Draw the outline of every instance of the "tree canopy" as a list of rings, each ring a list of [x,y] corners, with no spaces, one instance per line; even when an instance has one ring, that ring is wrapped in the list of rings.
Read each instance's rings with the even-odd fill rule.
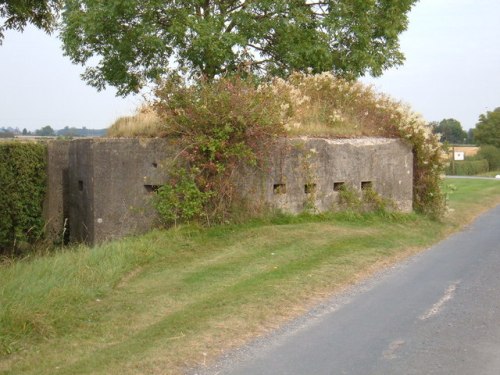
[[[51,32],[54,28],[58,12],[61,5],[61,0],[0,0],[0,17],[4,23],[0,25],[0,45],[4,37],[4,32],[9,29],[23,31],[27,24],[32,24],[41,29],[47,32]]]
[[[489,111],[485,114],[481,114],[474,130],[474,137],[477,143],[481,145],[493,145],[500,149],[500,107],[493,111]]]
[[[439,133],[441,136],[441,142],[445,142],[458,144],[462,144],[467,141],[468,135],[463,129],[461,124],[458,120],[450,118],[451,119],[444,119],[438,123],[434,125],[434,133]]]
[[[404,58],[399,49],[398,35],[407,28],[407,14],[417,0],[175,0],[66,0],[61,33],[65,53],[73,62],[87,66],[83,78],[91,85],[101,90],[108,84],[116,87],[120,96],[137,91],[145,84],[155,80],[167,71],[169,64],[186,70],[192,74],[200,74],[209,79],[225,73],[239,70],[257,73],[287,76],[291,71],[333,72],[344,77],[353,78],[369,73],[375,76],[380,75],[385,69],[401,64]]]
[[[35,131],[35,135],[38,136],[55,136],[56,134],[53,128],[49,125],[43,127],[42,128]]]

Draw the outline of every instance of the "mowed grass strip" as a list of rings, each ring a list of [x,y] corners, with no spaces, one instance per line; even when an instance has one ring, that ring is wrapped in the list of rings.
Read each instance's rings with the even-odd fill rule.
[[[278,217],[242,225],[203,229],[188,226],[115,242],[91,249],[82,246],[51,255],[2,265],[0,273],[0,374],[107,374],[111,373],[177,374],[186,366],[207,363],[226,349],[236,346],[299,315],[316,302],[384,266],[424,248],[467,222],[479,212],[500,202],[500,180],[445,180],[452,210],[445,222],[434,222],[418,215],[371,214],[367,215],[341,214],[320,216]]]

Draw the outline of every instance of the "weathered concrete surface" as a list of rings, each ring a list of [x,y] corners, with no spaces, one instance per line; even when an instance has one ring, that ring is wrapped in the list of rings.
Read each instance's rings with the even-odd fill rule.
[[[361,197],[363,188],[370,187],[380,196],[393,202],[399,211],[408,212],[412,211],[413,167],[413,156],[410,146],[398,139],[376,138],[342,139],[296,138],[276,146],[276,150],[271,153],[270,167],[261,170],[247,168],[243,174],[237,177],[237,182],[242,195],[247,201],[266,205],[271,208],[297,214],[308,208],[318,212],[323,212],[339,208],[339,186],[356,191]]]
[[[156,189],[167,181],[169,168],[179,150],[174,141],[165,139],[80,139],[69,142],[54,142],[49,144],[49,192],[46,203],[46,217],[49,224],[48,231],[52,237],[63,234],[65,219],[69,218],[66,229],[70,234],[70,241],[94,244],[113,239],[146,232],[158,223],[158,217],[150,202]],[[344,139],[295,138],[278,142],[269,152],[269,161],[263,169],[246,167],[239,170],[234,181],[238,193],[257,213],[259,209],[276,209],[292,213],[297,213],[307,209],[319,212],[342,208],[339,204],[339,187],[343,185],[361,196],[366,193],[361,187],[368,186],[380,196],[392,201],[400,211],[409,212],[412,208],[413,157],[410,147],[401,140],[378,138]]]
[[[64,140],[47,141],[47,191],[43,208],[43,216],[45,224],[45,232],[48,239],[55,242],[59,241],[63,241],[65,222],[69,217],[68,202],[68,186],[69,149],[70,141]]]
[[[159,139],[86,139],[73,141],[70,146],[70,171],[69,175],[70,207],[69,213],[70,221],[70,241],[93,244],[130,235],[142,233],[154,227],[158,218],[150,202],[155,189],[165,183],[168,178],[168,168],[166,164],[176,156],[176,148],[171,140]]]

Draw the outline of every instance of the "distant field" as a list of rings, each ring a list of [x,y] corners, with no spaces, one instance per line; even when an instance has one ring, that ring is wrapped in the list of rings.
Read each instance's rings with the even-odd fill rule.
[[[486,209],[500,203],[500,180],[456,180],[446,179],[443,184],[449,198],[450,212],[442,223],[414,214],[360,214],[349,213],[318,216],[278,216],[241,225],[208,229],[186,226],[111,243],[91,249],[82,246],[58,251],[52,255],[0,265],[0,374],[179,374],[187,365],[208,363],[224,350],[236,346],[297,316],[322,299],[380,269],[422,250],[452,232],[458,230]]]

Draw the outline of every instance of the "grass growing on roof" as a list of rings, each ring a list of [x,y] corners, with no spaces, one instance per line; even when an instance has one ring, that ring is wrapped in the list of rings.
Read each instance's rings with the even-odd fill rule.
[[[108,129],[106,135],[109,137],[125,138],[136,137],[155,137],[162,136],[164,130],[164,126],[155,111],[151,107],[143,106],[137,110],[137,113],[131,116],[126,116],[118,118]]]

